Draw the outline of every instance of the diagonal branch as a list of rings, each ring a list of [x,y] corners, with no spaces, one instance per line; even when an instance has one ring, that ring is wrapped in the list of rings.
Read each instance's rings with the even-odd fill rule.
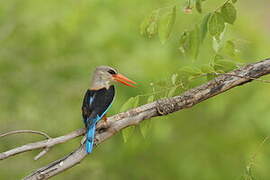
[[[178,111],[182,109],[189,108],[197,104],[214,96],[222,93],[237,86],[239,86],[252,81],[255,79],[270,73],[270,59],[266,59],[266,60],[251,64],[245,66],[236,70],[229,72],[230,76],[227,74],[219,76],[207,83],[187,91],[181,95],[170,98],[166,98],[135,108],[123,113],[118,114],[108,118],[108,124],[107,128],[97,132],[96,137],[96,144],[99,144],[108,139],[121,130],[129,126],[136,125],[142,121],[153,117],[166,115]],[[23,179],[32,179],[47,179],[60,173],[74,166],[82,161],[86,157],[85,146],[81,145],[80,147],[68,155],[45,166],[35,171]],[[13,155],[30,150],[47,147],[48,141],[40,141],[42,142],[32,143],[33,148],[32,149],[28,147],[26,150],[21,147],[17,148],[16,154],[13,151]],[[50,145],[57,145],[61,139],[61,143],[62,143],[70,139],[65,136],[62,136],[57,138],[53,138],[54,142]],[[84,134],[84,130],[80,129],[78,133],[73,138]],[[0,155],[0,160],[1,158],[2,152]],[[101,127],[100,123],[98,127]],[[69,134],[75,134],[73,132]]]

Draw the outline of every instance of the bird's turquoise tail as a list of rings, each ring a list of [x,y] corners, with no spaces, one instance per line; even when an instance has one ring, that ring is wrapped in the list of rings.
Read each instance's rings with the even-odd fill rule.
[[[94,142],[95,130],[95,125],[93,125],[89,127],[87,131],[86,144],[86,150],[87,154],[91,153],[93,149]]]

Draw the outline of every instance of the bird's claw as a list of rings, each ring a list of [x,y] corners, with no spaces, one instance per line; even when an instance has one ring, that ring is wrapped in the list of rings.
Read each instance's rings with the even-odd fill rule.
[[[99,143],[98,139],[95,138],[94,141],[94,146],[98,147],[96,146],[98,146],[98,141]]]

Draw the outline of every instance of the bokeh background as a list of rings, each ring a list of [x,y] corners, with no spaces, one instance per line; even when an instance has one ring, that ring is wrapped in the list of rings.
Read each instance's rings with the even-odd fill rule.
[[[118,85],[117,90],[117,97],[109,113],[111,115],[118,113],[121,106],[129,97],[152,92],[150,83],[168,79],[182,67],[188,65],[199,65],[208,63],[214,53],[211,49],[210,36],[206,41],[196,62],[184,57],[178,49],[178,40],[183,30],[191,28],[203,18],[195,11],[191,14],[183,14],[184,1],[147,0],[116,0],[12,0],[8,1],[0,0],[0,132],[23,129],[41,130],[54,137],[68,133],[83,126],[80,107],[84,92],[89,84],[91,72],[97,65],[111,65],[141,85],[135,89]],[[143,138],[138,129],[126,144],[124,144],[120,133],[101,145],[79,165],[53,178],[57,180],[86,179],[100,180],[141,179],[155,179],[212,180],[255,179],[266,180],[270,178],[270,140],[262,141],[270,135],[270,106],[269,95],[270,85],[259,82],[254,82],[231,90],[197,105],[191,109],[184,110],[163,118],[154,118],[151,123],[151,128],[147,137]],[[269,57],[270,41],[269,0],[241,0],[236,4],[238,15],[235,25],[227,27],[226,37],[238,41],[238,56],[242,63],[254,62]],[[35,162],[33,158],[39,151],[28,152],[0,161],[0,179],[20,179],[34,170],[65,155],[79,146],[80,138],[53,147],[47,155]],[[177,20],[170,40],[163,46],[157,38],[148,39],[139,35],[139,26],[144,17],[154,9],[166,6],[177,2]],[[0,152],[20,145],[43,139],[37,135],[14,135],[0,139]],[[225,0],[212,0],[204,2],[204,13],[212,11]],[[246,170],[250,167],[252,174]]]

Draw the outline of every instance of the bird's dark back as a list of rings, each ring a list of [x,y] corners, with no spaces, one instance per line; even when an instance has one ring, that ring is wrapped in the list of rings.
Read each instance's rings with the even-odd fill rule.
[[[82,114],[84,121],[85,125],[88,126],[92,124],[93,123],[97,123],[92,121],[92,119],[96,119],[98,115],[101,118],[107,111],[110,106],[111,105],[115,95],[115,89],[113,85],[112,84],[109,88],[109,89],[104,88],[97,90],[90,90],[88,89],[85,94],[82,107]]]

